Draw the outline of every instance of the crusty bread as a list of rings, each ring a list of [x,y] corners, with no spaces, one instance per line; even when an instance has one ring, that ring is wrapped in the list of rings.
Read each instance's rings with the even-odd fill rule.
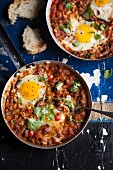
[[[24,29],[24,32],[22,36],[23,38],[23,44],[24,42],[23,46],[29,54],[34,54],[39,53],[43,51],[47,48],[47,45],[45,44],[40,36],[39,29],[35,28],[37,29],[33,29],[28,26]]]
[[[40,9],[44,6],[44,0],[14,0],[14,3],[9,6],[8,13],[9,18],[11,22],[11,24],[14,24],[18,16],[19,17],[30,19],[33,19],[37,17]]]

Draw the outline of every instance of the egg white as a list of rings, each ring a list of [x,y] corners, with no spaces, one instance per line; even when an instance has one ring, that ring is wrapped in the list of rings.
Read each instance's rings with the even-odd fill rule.
[[[95,1],[96,0],[92,0],[91,5],[91,7],[94,13],[98,18],[108,21],[111,16],[113,16],[113,0],[110,0],[110,3],[100,7],[98,6],[96,6]]]
[[[22,84],[28,81],[32,81],[37,83],[37,86],[38,84],[41,88],[38,90],[37,94],[38,92],[38,98],[37,98],[33,100],[28,100],[23,97],[19,91],[19,89],[17,93],[17,96],[21,98],[22,99],[22,103],[25,107],[29,102],[33,104],[34,104],[41,99],[44,95],[46,91],[46,87],[45,83],[41,82],[38,81],[38,75],[28,75],[22,78],[20,83],[18,85],[18,89],[21,87]]]
[[[48,120],[48,121],[45,119],[42,120],[42,125],[48,124],[50,127],[55,126],[57,127],[61,125],[60,124],[65,122],[66,116],[65,114],[60,112],[58,109],[54,109],[54,113],[56,116],[57,113],[61,113],[60,116],[60,120],[58,121],[52,120]]]
[[[94,36],[92,36],[91,41],[87,43],[84,43],[80,42],[80,45],[78,47],[74,46],[72,42],[77,41],[75,36],[76,30],[77,32],[77,27],[80,25],[85,24],[89,25],[89,26],[95,22],[93,21],[94,22],[90,22],[83,20],[79,21],[75,18],[73,17],[75,16],[71,16],[70,20],[71,24],[70,31],[71,29],[70,37],[66,36],[66,38],[62,40],[61,41],[62,46],[64,43],[65,45],[65,46],[69,47],[74,51],[84,51],[89,49],[94,46],[98,45],[102,40],[106,39],[102,32],[103,31],[99,31],[95,30],[95,33],[101,35],[101,39],[97,40],[94,39]]]

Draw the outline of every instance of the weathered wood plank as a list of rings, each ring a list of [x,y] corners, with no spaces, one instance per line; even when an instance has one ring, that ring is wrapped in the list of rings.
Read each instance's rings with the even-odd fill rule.
[[[98,113],[94,112],[92,112],[90,116],[90,120],[98,120],[96,119],[101,118],[112,119],[110,117],[102,115]],[[105,111],[109,111],[113,112],[113,103],[103,103],[102,106],[102,110]],[[101,104],[97,102],[94,102],[92,106],[92,108],[96,109],[101,110]]]

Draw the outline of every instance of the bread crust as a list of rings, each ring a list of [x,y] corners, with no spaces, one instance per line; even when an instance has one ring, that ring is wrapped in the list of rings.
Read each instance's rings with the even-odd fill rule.
[[[41,52],[45,50],[46,50],[47,46],[47,44],[43,42],[42,38],[40,36],[39,29],[35,28],[37,29],[33,29],[28,26],[24,29],[24,31],[22,36],[23,38],[23,46],[29,54],[36,54]]]
[[[16,21],[18,17],[24,18],[31,19],[31,20],[37,17],[38,17],[39,12],[40,10],[44,5],[44,0],[15,0],[14,3],[12,3],[9,7],[8,12],[8,16],[10,20],[11,24],[14,24]]]

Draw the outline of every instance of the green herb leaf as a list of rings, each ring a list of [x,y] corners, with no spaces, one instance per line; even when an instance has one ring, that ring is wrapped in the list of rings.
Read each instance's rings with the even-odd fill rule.
[[[68,20],[65,24],[65,27],[68,28],[71,26],[71,22],[69,21]]]
[[[61,88],[63,84],[62,82],[58,82],[58,84],[56,84],[56,89],[59,91]]]
[[[67,34],[71,33],[70,32],[70,29],[67,28],[63,28],[63,31]]]
[[[71,24],[71,22],[67,21],[64,25],[60,25],[59,27],[61,31],[62,30],[67,34],[71,33],[70,32],[70,29],[69,28]]]
[[[21,97],[18,97],[18,103],[21,104],[22,104],[22,100]]]
[[[35,107],[34,110],[35,113],[39,118],[42,114],[42,108],[38,107]]]
[[[75,123],[80,123],[85,121],[82,119],[80,120],[74,120]]]
[[[94,14],[90,6],[89,6],[83,16],[84,18],[88,18],[94,15]]]
[[[91,24],[91,27],[93,27],[97,29],[99,29],[99,25],[95,22]]]
[[[113,70],[111,69],[107,69],[109,70],[105,70],[104,73],[104,77],[105,79],[109,79],[112,75],[113,74]]]
[[[32,130],[36,130],[40,128],[41,124],[41,121],[39,120],[35,120],[34,118],[30,118],[29,117],[28,122],[27,126],[28,124],[28,129]]]
[[[72,121],[72,115],[70,113],[69,119],[70,117],[70,121]]]
[[[87,33],[95,34],[95,32],[93,31],[91,31]]]
[[[60,30],[62,30],[66,27],[63,25],[61,25],[59,26]]]
[[[68,100],[67,99],[65,103],[71,110],[73,108],[73,104],[72,101]]]
[[[77,91],[79,86],[80,86],[80,82],[73,81],[72,84],[73,86],[69,89],[73,92],[76,92]]]
[[[47,116],[48,120],[54,120],[55,118],[54,114],[52,113],[51,113]]]
[[[15,124],[15,121],[13,120],[11,120],[11,124]]]
[[[96,33],[94,37],[95,39],[96,40],[97,40],[101,39],[101,35],[97,34]]]
[[[74,45],[74,46],[78,47],[80,44],[80,42],[77,42],[77,41],[73,43]]]
[[[100,30],[102,30],[102,32],[105,28],[105,24],[101,24],[103,25],[100,25]]]
[[[42,111],[42,112],[44,115],[48,113],[48,108],[46,107],[44,107]]]
[[[72,8],[72,3],[67,3],[66,6],[67,9],[71,10]]]
[[[48,80],[48,79],[42,76],[39,76],[38,79],[39,82],[45,81],[46,83]]]

